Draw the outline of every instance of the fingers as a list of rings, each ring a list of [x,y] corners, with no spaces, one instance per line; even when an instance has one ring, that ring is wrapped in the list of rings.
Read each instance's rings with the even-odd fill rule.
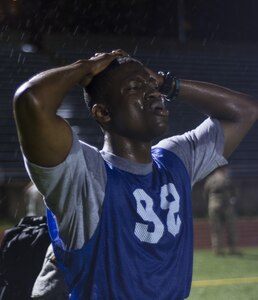
[[[112,61],[118,57],[122,57],[129,56],[129,54],[123,50],[119,49],[112,51],[108,53],[95,53],[95,55],[89,59],[87,61],[87,73],[83,79],[82,81],[81,79],[80,85],[84,86],[84,87],[88,85],[92,80],[94,76],[95,76],[104,70]]]
[[[104,53],[96,53],[95,52],[94,57],[100,56],[106,54]]]
[[[124,51],[120,49],[117,50],[113,50],[112,52],[106,53],[96,53],[94,57],[91,57],[89,61],[91,61],[93,65],[92,66],[92,72],[91,72],[94,77],[96,75],[105,69],[113,60],[119,57],[128,56],[128,54]]]
[[[121,49],[116,49],[118,50],[114,50],[110,53],[120,55],[121,56],[125,56],[129,57],[130,55],[125,51]]]
[[[127,56],[129,56],[129,54],[123,50],[121,49],[116,49],[118,50],[114,50],[110,53],[108,54],[118,55]],[[104,52],[100,53],[95,53],[94,57],[95,55],[95,57],[98,56],[106,54],[107,54],[109,53],[105,53]]]
[[[116,49],[118,50],[114,50],[111,52],[107,53],[103,52],[99,53],[95,53],[94,56],[89,59],[91,60],[95,60],[96,58],[100,59],[101,58],[114,57],[125,56],[129,56],[129,54],[125,51],[121,49]]]
[[[122,57],[129,56],[129,54],[123,50],[119,49],[115,50],[111,51],[113,52],[105,53],[95,53],[95,55],[88,60],[89,64],[88,65],[88,72],[86,77],[82,80],[80,84],[84,86],[86,86],[91,82],[92,78],[101,72],[115,59],[119,57]]]

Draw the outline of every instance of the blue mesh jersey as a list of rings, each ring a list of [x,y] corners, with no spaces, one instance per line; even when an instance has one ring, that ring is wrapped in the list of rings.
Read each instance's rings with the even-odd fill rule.
[[[95,299],[116,300],[136,300],[153,299],[158,300],[180,300],[188,297],[190,290],[192,274],[193,235],[190,179],[186,169],[182,162],[176,155],[169,151],[161,148],[156,148],[152,150],[153,162],[153,171],[147,175],[136,175],[121,170],[106,162],[107,181],[104,200],[98,225],[92,237],[82,248],[75,250],[65,250],[59,237],[54,215],[48,210],[49,228],[59,266],[63,271],[67,282],[71,290],[71,299],[91,300]]]

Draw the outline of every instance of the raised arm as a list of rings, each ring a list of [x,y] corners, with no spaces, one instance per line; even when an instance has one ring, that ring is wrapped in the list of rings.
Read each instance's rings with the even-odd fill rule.
[[[217,85],[209,83],[196,81],[185,80],[181,80],[180,85],[180,91],[177,100],[186,102],[192,105],[200,111],[209,116],[217,119],[221,122],[224,132],[225,141],[224,148],[224,156],[229,157],[230,155],[238,145],[258,118],[258,101],[252,97]]]
[[[93,77],[107,67],[115,58],[124,54],[122,51],[118,50],[111,53],[99,55],[88,60],[81,60],[69,65],[53,69],[40,73],[18,88],[14,97],[14,114],[20,143],[24,153],[29,161],[47,167],[57,165],[65,159],[70,149],[72,141],[71,129],[66,121],[56,114],[65,96],[75,85],[80,84],[86,87]]]

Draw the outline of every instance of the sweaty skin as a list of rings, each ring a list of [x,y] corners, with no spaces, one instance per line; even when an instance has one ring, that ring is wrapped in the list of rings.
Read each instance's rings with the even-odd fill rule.
[[[56,114],[58,108],[62,102],[65,94],[77,84],[88,85],[94,76],[103,70],[117,57],[127,54],[121,50],[117,50],[110,53],[101,54],[89,59],[84,59],[70,65],[46,71],[34,77],[20,87],[17,91],[14,98],[14,111],[20,142],[25,154],[30,161],[43,166],[55,166],[64,160],[70,149],[72,141],[71,129],[68,123]],[[151,160],[150,152],[152,140],[164,132],[167,127],[167,116],[165,110],[158,116],[146,107],[146,94],[152,94],[156,100],[161,98],[159,91],[154,87],[153,83],[145,84],[139,89],[135,89],[130,78],[134,73],[136,77],[142,76],[144,81],[149,82],[149,70],[141,65],[123,64],[113,77],[115,83],[111,85],[112,101],[95,105],[92,110],[93,117],[104,127],[104,149],[120,156],[140,162],[147,162]],[[225,138],[224,156],[228,157],[241,141],[258,117],[258,102],[250,96],[209,83],[187,80],[181,80],[180,89],[178,100],[186,102],[209,116],[216,118],[220,121],[223,127]],[[162,79],[156,73],[157,87]],[[121,132],[116,129],[121,127]]]

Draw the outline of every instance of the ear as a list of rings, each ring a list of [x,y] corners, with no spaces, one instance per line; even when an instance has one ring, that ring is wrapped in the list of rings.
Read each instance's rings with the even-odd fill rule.
[[[110,115],[108,109],[105,104],[96,103],[98,104],[94,104],[92,108],[92,114],[95,120],[99,123],[104,125],[106,123],[110,121]]]

